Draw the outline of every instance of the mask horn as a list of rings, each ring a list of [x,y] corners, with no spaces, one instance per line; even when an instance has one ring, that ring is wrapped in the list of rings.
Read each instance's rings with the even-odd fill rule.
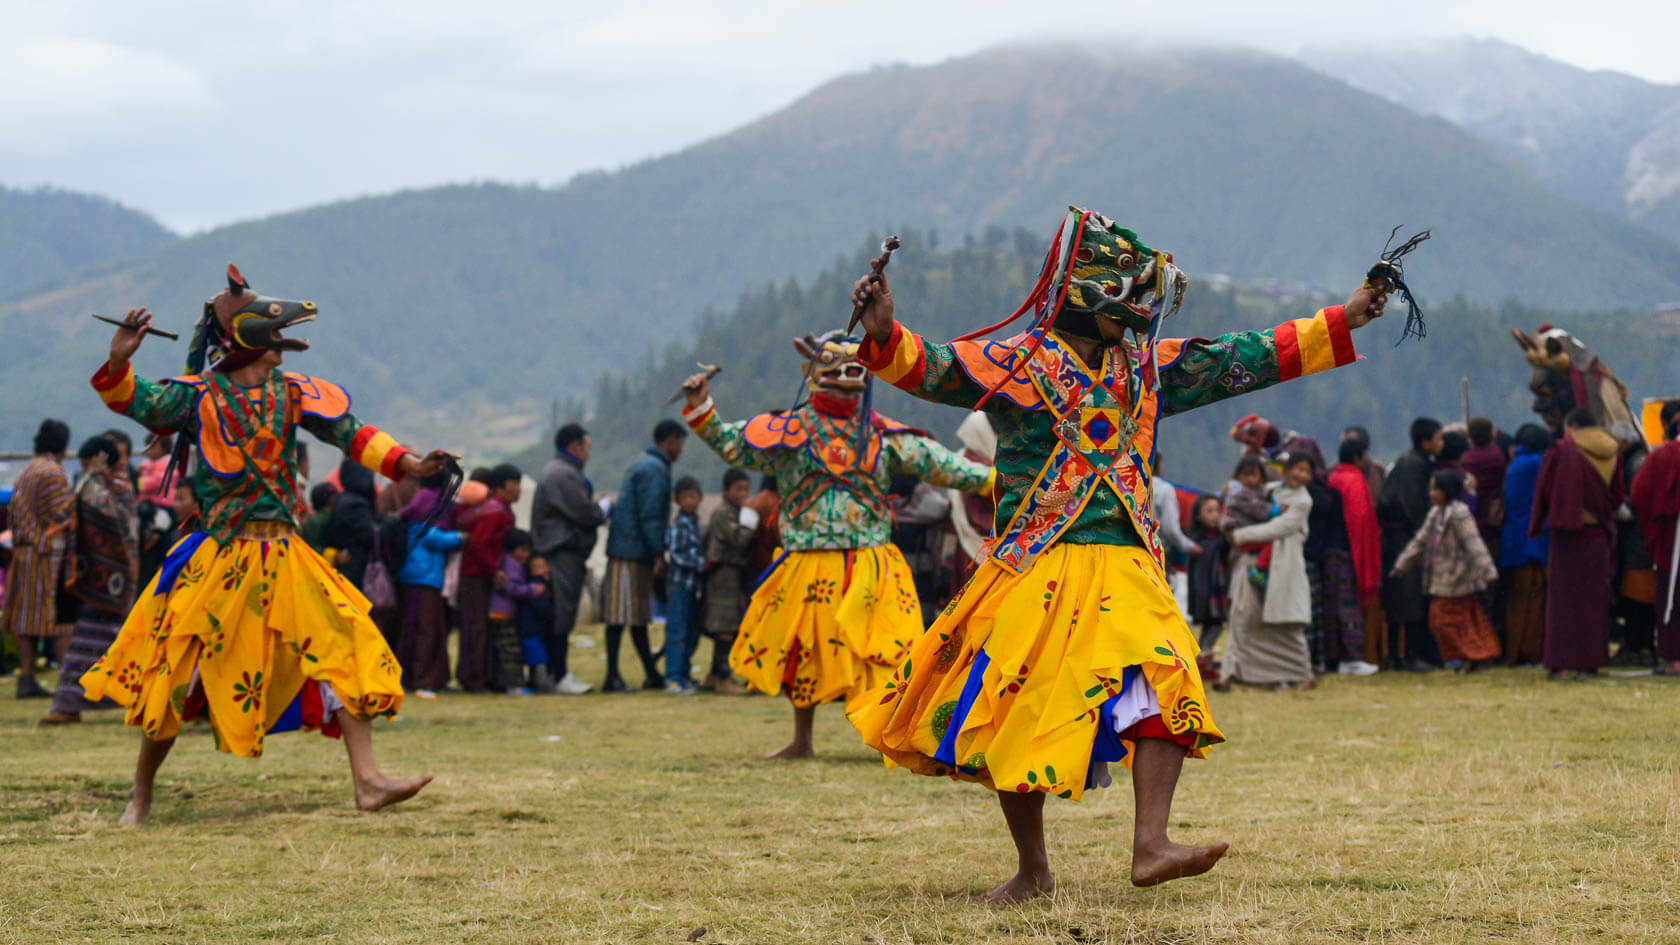
[[[236,295],[241,294],[250,287],[248,283],[234,264],[230,263],[227,268],[227,279],[230,292]]]

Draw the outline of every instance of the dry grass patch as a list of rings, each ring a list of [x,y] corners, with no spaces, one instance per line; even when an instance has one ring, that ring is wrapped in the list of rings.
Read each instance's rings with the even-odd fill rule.
[[[1078,804],[1052,801],[1048,822],[1059,888],[1052,900],[998,911],[973,899],[1011,871],[1012,854],[991,797],[978,788],[883,770],[833,707],[818,714],[817,762],[765,763],[757,756],[784,743],[790,726],[786,704],[766,698],[615,696],[409,700],[399,721],[377,727],[380,759],[392,773],[437,772],[438,780],[413,803],[373,816],[352,809],[341,746],[316,736],[277,736],[259,763],[217,755],[206,733],[185,734],[162,774],[150,827],[117,829],[138,736],[104,713],[75,728],[36,729],[43,703],[0,700],[0,864],[0,927],[7,942],[681,943],[699,927],[702,942],[739,943],[1285,943],[1680,942],[1680,683],[1647,677],[1549,685],[1534,671],[1496,671],[1479,676],[1332,678],[1305,695],[1240,692],[1214,698],[1214,712],[1232,741],[1188,768],[1173,818],[1181,841],[1231,840],[1233,853],[1209,876],[1140,891],[1128,885],[1131,796],[1125,781]],[[583,675],[598,678],[599,650],[577,650]]]

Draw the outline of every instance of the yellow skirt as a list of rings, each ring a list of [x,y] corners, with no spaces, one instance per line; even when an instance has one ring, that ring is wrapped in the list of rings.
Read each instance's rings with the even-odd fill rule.
[[[794,705],[801,708],[852,697],[883,683],[923,633],[920,606],[908,564],[895,545],[852,550],[789,551],[753,595],[730,654],[731,667],[757,690],[774,695],[786,690]]]
[[[1191,757],[1201,757],[1224,737],[1213,723],[1195,660],[1198,650],[1159,567],[1144,549],[1120,546],[1056,544],[1019,576],[988,559],[925,635],[886,685],[851,701],[847,711],[868,745],[882,752],[889,766],[903,766],[917,773],[978,782],[996,790],[1047,792],[1077,800],[1087,787],[1107,784],[1106,761],[1130,762],[1132,744],[1119,733],[1157,710],[1165,730],[1187,742]],[[1115,723],[1123,702],[1143,695],[1147,710]]]
[[[182,721],[208,713],[221,750],[245,757],[259,757],[265,733],[276,729],[320,727],[331,735],[337,728],[322,712],[321,688],[305,681],[323,682],[349,711],[361,718],[395,714],[403,699],[399,665],[370,616],[366,598],[296,535],[263,540],[235,538],[224,546],[200,532],[178,542],[129,614],[114,644],[80,679],[89,699],[110,698],[127,708],[127,721],[155,741],[175,737]]]

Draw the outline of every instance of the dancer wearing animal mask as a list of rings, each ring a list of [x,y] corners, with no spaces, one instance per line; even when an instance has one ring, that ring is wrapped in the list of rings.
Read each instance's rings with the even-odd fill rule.
[[[988,412],[997,431],[998,533],[973,577],[886,685],[853,701],[850,716],[869,746],[915,773],[977,782],[996,792],[1018,853],[1018,874],[988,894],[989,901],[1007,904],[1046,894],[1054,886],[1041,825],[1046,795],[1078,800],[1086,789],[1109,784],[1108,762],[1130,765],[1137,805],[1130,879],[1139,886],[1206,872],[1226,852],[1227,843],[1188,847],[1167,839],[1167,819],[1182,763],[1221,742],[1196,665],[1197,648],[1168,586],[1153,514],[1150,462],[1161,418],[1355,361],[1351,332],[1381,314],[1387,288],[1381,281],[1358,288],[1347,302],[1269,330],[1232,333],[1213,340],[1159,339],[1160,324],[1182,300],[1186,281],[1167,255],[1096,213],[1073,209],[1066,215],[1029,300],[1011,318],[949,344],[927,342],[897,322],[887,281],[866,275],[852,291],[867,333],[859,358],[881,378],[921,398]],[[1037,316],[1031,330],[992,342],[978,339],[1030,311]]]
[[[893,475],[908,474],[933,484],[975,492],[991,488],[992,469],[962,458],[922,433],[873,412],[870,374],[857,359],[858,342],[836,331],[794,341],[805,363],[808,400],[790,410],[762,414],[745,421],[727,422],[720,418],[709,393],[708,374],[696,374],[685,383],[687,402],[684,417],[698,437],[730,464],[774,475],[783,498],[779,518],[783,550],[753,595],[730,653],[730,666],[754,688],[770,694],[785,693],[794,706],[794,740],[767,757],[785,759],[811,756],[815,706],[853,697],[885,680],[924,631],[919,601],[907,561],[889,539],[892,521],[886,493]]]
[[[208,717],[220,750],[244,757],[260,757],[266,733],[303,728],[343,737],[348,752],[356,805],[372,811],[412,797],[432,778],[390,778],[374,762],[370,719],[395,715],[403,700],[399,666],[369,614],[369,600],[297,536],[302,510],[294,487],[300,429],[342,450],[349,459],[388,477],[425,476],[458,466],[439,450],[422,458],[350,413],[350,396],[331,382],[281,370],[283,353],[307,350],[308,342],[281,333],[318,315],[314,303],[259,297],[230,264],[227,288],[206,303],[190,349],[186,374],[159,383],[137,376],[130,363],[152,323],[146,308],[132,309],[112,338],[108,359],[91,380],[107,407],[160,433],[181,433],[172,473],[186,476],[186,446],[199,452],[192,482],[202,517],[200,528],[177,542],[129,614],[114,644],[81,680],[89,699],[111,698],[127,708],[127,721],[143,731],[135,783],[121,824],[141,824],[152,807],[154,775],[168,754],[183,721]]]

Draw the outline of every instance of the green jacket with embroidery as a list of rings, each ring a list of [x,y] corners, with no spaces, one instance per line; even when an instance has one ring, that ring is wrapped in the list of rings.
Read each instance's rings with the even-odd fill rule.
[[[782,499],[780,526],[783,548],[789,551],[859,549],[889,544],[892,518],[886,497],[892,475],[905,473],[934,484],[976,493],[989,487],[994,473],[989,467],[970,461],[914,430],[875,414],[863,454],[858,456],[858,418],[829,418],[807,405],[790,414],[762,414],[745,421],[723,422],[710,401],[684,414],[694,432],[726,462],[775,476]]]
[[[373,426],[360,422],[349,411],[350,399],[342,389],[329,382],[275,369],[261,384],[244,389],[219,372],[173,378],[160,384],[137,376],[129,365],[113,374],[106,365],[95,374],[91,383],[110,409],[157,432],[195,434],[193,483],[206,532],[224,544],[247,522],[271,521],[300,524],[305,510],[296,488],[297,431],[300,427],[369,469],[397,479],[397,463],[407,450]]]
[[[1215,339],[1163,339],[1145,364],[1140,347],[1131,344],[1105,349],[1104,364],[1096,370],[1072,357],[1053,332],[1030,331],[1004,341],[931,343],[896,324],[885,345],[865,339],[858,356],[877,376],[920,398],[972,409],[994,385],[1000,389],[983,405],[997,432],[998,505],[994,527],[1001,535],[1034,492],[1058,473],[1046,465],[1057,452],[1077,467],[1080,452],[1099,466],[1112,459],[1112,479],[1088,494],[1067,499],[1084,503],[1074,520],[1050,540],[1086,544],[1142,545],[1156,551],[1148,464],[1159,419],[1355,361],[1356,356],[1341,305],[1269,330],[1230,333]],[[1084,392],[1078,403],[1056,404],[1056,389]],[[1127,462],[1124,454],[1133,450],[1140,463]],[[1060,359],[1046,355],[1046,349],[1061,351]]]

